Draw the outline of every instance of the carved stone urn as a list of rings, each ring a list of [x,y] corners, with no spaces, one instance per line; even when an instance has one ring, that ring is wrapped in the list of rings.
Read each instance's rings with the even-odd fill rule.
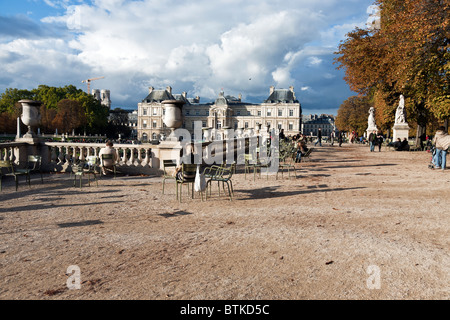
[[[211,139],[211,132],[212,128],[210,127],[206,127],[202,129],[203,131],[203,133],[205,141],[210,141]]]
[[[20,100],[19,102],[22,106],[22,110],[21,119],[24,124],[28,127],[28,132],[22,138],[32,138],[32,139],[37,137],[33,130],[33,129],[39,125],[41,118],[40,111],[40,107],[43,103],[39,101],[27,100]]]
[[[165,109],[165,115],[163,119],[164,123],[171,131],[170,137],[171,136],[173,136],[174,131],[182,126],[183,122],[182,108],[185,103],[185,102],[178,100],[166,100],[161,102]]]

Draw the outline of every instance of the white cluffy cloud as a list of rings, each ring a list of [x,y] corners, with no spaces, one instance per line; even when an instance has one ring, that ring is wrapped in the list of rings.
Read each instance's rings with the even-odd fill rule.
[[[71,84],[81,87],[81,80],[98,76],[106,76],[102,81],[94,82],[91,86],[110,89],[114,107],[134,107],[146,95],[148,86],[158,87],[172,86],[176,92],[187,91],[190,96],[200,95],[203,100],[214,99],[222,88],[229,94],[236,95],[240,93],[250,98],[267,97],[270,85],[281,87],[296,86],[302,94],[313,94],[321,90],[301,90],[311,87],[317,88],[314,78],[330,80],[336,78],[337,72],[330,62],[342,34],[367,21],[367,5],[355,10],[355,0],[327,0],[318,4],[308,0],[268,1],[221,0],[217,1],[197,0],[193,1],[115,0],[72,1],[68,0],[56,1],[44,0],[51,7],[64,9],[61,15],[47,17],[41,20],[42,25],[53,30],[65,30],[63,34],[54,32],[58,37],[45,36],[40,39],[17,39],[2,42],[0,33],[0,63],[5,66],[6,74],[0,77],[0,88],[14,86],[36,86],[42,83],[61,86]],[[356,21],[354,15],[359,15],[360,19]]]

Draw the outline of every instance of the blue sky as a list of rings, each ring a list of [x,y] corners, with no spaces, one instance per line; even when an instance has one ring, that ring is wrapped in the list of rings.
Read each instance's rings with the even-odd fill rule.
[[[242,95],[245,102],[260,103],[269,96],[269,87],[286,88],[293,86],[305,113],[337,113],[338,106],[353,93],[342,79],[344,74],[333,65],[334,53],[345,34],[358,26],[363,28],[368,20],[373,0],[324,0],[320,1],[292,0],[189,0],[91,0],[0,0],[0,94],[7,88],[33,89],[42,84],[53,86],[73,85],[84,90],[88,89],[82,80],[102,76],[106,78],[91,83],[91,89],[110,89],[113,108],[137,109],[137,103],[147,96],[149,86],[159,89],[170,85],[175,93],[187,92],[188,97],[200,96],[203,102],[213,101],[223,88],[226,95]]]

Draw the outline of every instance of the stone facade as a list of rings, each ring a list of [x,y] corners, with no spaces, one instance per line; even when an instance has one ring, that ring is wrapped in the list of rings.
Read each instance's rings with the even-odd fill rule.
[[[321,115],[310,115],[303,117],[302,133],[308,136],[317,136],[319,127],[321,130],[323,136],[329,136],[332,132],[336,132],[335,120],[333,115],[327,115],[323,114]]]
[[[150,141],[159,140],[163,136],[167,137],[171,131],[164,125],[163,118],[165,111],[161,101],[168,100],[182,100],[186,103],[183,107],[183,127],[193,134],[195,121],[200,121],[203,128],[211,128],[213,140],[223,140],[226,129],[243,129],[245,134],[256,130],[259,124],[262,127],[269,126],[278,130],[283,128],[286,135],[299,133],[301,129],[302,117],[302,110],[301,105],[295,96],[294,88],[284,89],[276,89],[271,86],[269,97],[261,104],[244,103],[240,94],[238,98],[231,96],[225,96],[224,92],[220,92],[215,102],[207,103],[201,103],[199,97],[188,99],[186,93],[178,94],[173,94],[171,86],[161,91],[150,87],[148,96],[138,104],[138,139],[142,141]]]

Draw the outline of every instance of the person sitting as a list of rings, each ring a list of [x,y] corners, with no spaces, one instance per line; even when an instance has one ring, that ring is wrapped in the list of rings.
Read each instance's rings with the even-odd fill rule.
[[[410,149],[409,144],[406,138],[404,138],[404,139],[401,143],[401,150],[398,151],[409,151]]]
[[[400,138],[397,138],[397,141],[389,143],[389,146],[393,146],[395,151],[401,151],[401,149],[402,143]]]
[[[113,142],[109,140],[106,143],[106,147],[101,149],[99,154],[99,158],[102,159],[102,155],[107,154],[113,154],[112,159],[109,159],[101,160],[102,175],[106,175],[107,171],[105,170],[113,170],[114,165],[116,164],[118,159],[118,155],[116,150],[113,146]]]
[[[307,144],[306,143],[304,139],[300,139],[297,143],[297,151],[296,158],[295,162],[297,163],[301,162],[301,158],[308,150]]]

